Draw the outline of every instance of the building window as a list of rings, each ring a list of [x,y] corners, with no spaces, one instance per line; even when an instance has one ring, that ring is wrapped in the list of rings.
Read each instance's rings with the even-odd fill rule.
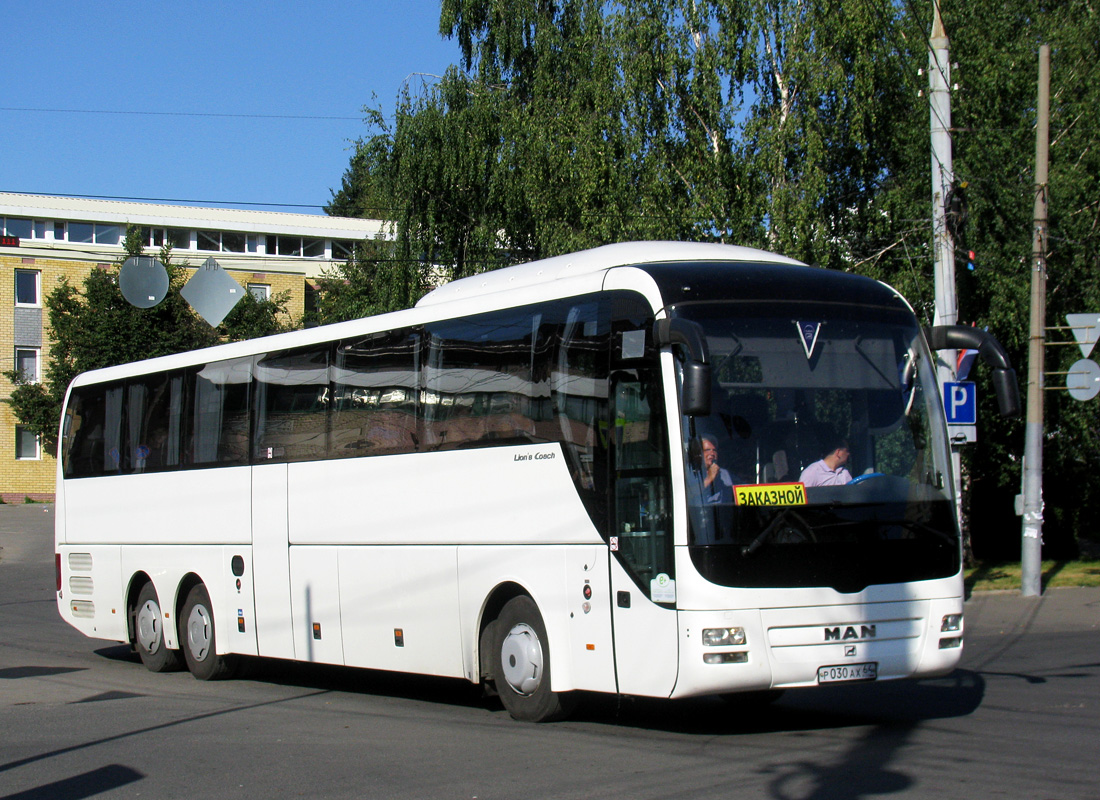
[[[40,460],[40,443],[37,435],[26,426],[22,425],[15,425],[16,448],[16,460]]]
[[[335,260],[349,260],[353,257],[354,253],[355,242],[348,240],[333,240],[331,246],[331,258]]]
[[[247,287],[249,291],[257,301],[269,301],[271,288],[270,285],[254,283],[249,283]]]
[[[95,244],[119,245],[122,237],[121,226],[108,224],[95,224]]]
[[[169,245],[174,249],[191,249],[191,233],[189,229],[167,228],[166,233]]]
[[[246,253],[246,234],[240,232],[226,231],[198,230],[197,235],[197,249],[217,252]]]
[[[266,240],[266,251],[268,255],[276,254],[280,256],[305,257],[312,258],[323,257],[325,253],[325,240],[308,237],[267,235]]]
[[[163,247],[166,243],[173,249],[190,249],[191,242],[190,235],[190,230],[174,228],[158,228],[142,227],[143,240],[146,245],[158,248]]]
[[[17,218],[9,218],[0,221],[3,225],[3,230],[9,236],[13,236],[22,239],[32,239],[33,224],[31,219]]]
[[[36,348],[17,348],[15,352],[15,371],[21,374],[23,380],[28,383],[37,383],[39,379],[40,350]]]
[[[94,224],[81,222],[69,222],[67,227],[68,241],[75,243],[94,243]]]
[[[40,306],[40,272],[35,270],[28,270],[16,269],[15,273],[16,285],[16,306]]]
[[[224,231],[222,234],[222,251],[227,252],[242,253],[246,251],[246,234],[238,232]]]
[[[122,240],[122,227],[117,224],[109,224],[81,222],[69,221],[67,225],[67,240],[71,243],[110,245],[118,246]],[[59,224],[55,228],[55,240],[61,238]]]
[[[220,237],[220,232],[214,231],[199,230],[197,233],[197,249],[217,252],[221,250]]]

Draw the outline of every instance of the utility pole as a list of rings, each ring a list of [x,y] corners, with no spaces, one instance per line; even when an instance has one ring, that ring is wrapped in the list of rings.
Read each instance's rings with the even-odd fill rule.
[[[1021,554],[1022,596],[1037,597],[1041,595],[1041,555],[1043,512],[1042,485],[1044,398],[1044,354],[1047,270],[1046,265],[1048,186],[1050,50],[1048,45],[1041,45],[1039,53],[1039,76],[1037,114],[1034,217],[1031,268],[1030,327],[1023,486],[1023,512]]]
[[[933,221],[934,288],[934,326],[957,324],[958,313],[955,276],[954,238],[946,223],[946,199],[954,184],[951,120],[949,41],[940,15],[939,0],[933,0],[934,17],[930,38],[929,75],[931,138],[931,166]],[[937,380],[942,403],[945,384],[956,380],[956,350],[937,352]],[[958,445],[952,444],[952,457],[955,497],[961,496],[961,458]],[[961,529],[961,515],[958,521]]]

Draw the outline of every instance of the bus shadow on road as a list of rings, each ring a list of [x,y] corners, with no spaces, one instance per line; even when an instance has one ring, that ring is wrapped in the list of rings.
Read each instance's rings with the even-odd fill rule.
[[[985,692],[985,678],[978,672],[962,669],[938,679],[885,681],[789,690],[773,703],[766,704],[751,696],[705,697],[670,700],[582,692],[570,721],[630,727],[685,734],[728,735],[845,728],[872,725],[890,726],[916,724],[927,720],[968,716],[980,706]],[[497,697],[487,696],[483,689],[464,680],[277,659],[242,657],[236,679],[286,686],[486,710],[507,716]],[[95,654],[111,660],[132,662],[140,667],[140,658],[125,645],[97,649]]]
[[[933,719],[961,717],[971,714],[980,706],[985,692],[985,681],[979,673],[963,670],[957,670],[945,678],[790,690],[774,703],[762,704],[751,700],[740,705],[736,695],[722,698],[704,697],[670,701],[646,698],[619,698],[604,696],[587,696],[572,719],[672,732],[711,735],[730,735],[872,726],[907,726]]]
[[[85,668],[52,667],[44,666],[20,666],[0,669],[0,680],[9,680],[31,678],[49,677],[83,671]]]
[[[242,656],[231,680],[244,680],[328,692],[338,692],[434,702],[458,706],[492,705],[495,700],[486,698],[481,688],[462,679],[426,676],[317,663]],[[115,645],[94,650],[97,656],[111,661],[131,663],[142,669],[140,658],[128,645]]]
[[[459,678],[436,677],[341,666],[263,658],[243,658],[236,678],[280,685],[444,704],[454,706],[475,707],[493,703],[485,697],[481,688]]]

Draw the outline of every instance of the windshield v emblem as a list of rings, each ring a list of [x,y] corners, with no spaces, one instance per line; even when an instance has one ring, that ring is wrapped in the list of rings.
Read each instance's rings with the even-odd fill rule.
[[[822,323],[818,322],[806,322],[794,321],[799,331],[801,341],[808,360],[812,358]]]

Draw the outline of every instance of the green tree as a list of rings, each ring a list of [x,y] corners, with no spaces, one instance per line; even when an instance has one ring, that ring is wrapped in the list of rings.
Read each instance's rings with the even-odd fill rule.
[[[317,281],[314,308],[306,316],[306,324],[327,324],[370,316],[406,306],[409,300],[404,278],[416,272],[417,264],[413,264],[411,269],[397,269],[394,242],[378,240],[360,243],[356,248],[353,258],[326,269]]]
[[[383,208],[396,229],[391,259],[375,261],[365,280],[388,280],[402,288],[378,298],[384,308],[408,306],[440,275],[451,277],[618,240],[660,238],[721,241],[765,247],[824,267],[855,271],[895,285],[913,304],[920,319],[933,320],[928,70],[931,9],[887,0],[831,0],[818,4],[789,0],[631,0],[561,4],[534,0],[443,0],[440,32],[459,41],[463,62],[434,84],[401,93],[392,119],[375,110],[329,210]],[[943,9],[953,60],[955,174],[969,186],[969,222],[957,242],[961,321],[987,326],[1007,345],[1021,375],[1026,374],[1028,256],[1030,252],[1037,50],[1041,41],[1053,44],[1049,325],[1067,313],[1100,307],[1098,164],[1098,10],[1088,1],[975,0]],[[1075,529],[1100,489],[1100,428],[1096,404],[1078,404],[1053,391],[1048,394],[1047,474],[1073,476],[1047,492],[1052,531]],[[986,372],[976,370],[983,396],[981,441],[964,452],[987,541],[1018,541],[1010,496],[1019,490],[1022,423],[997,419]],[[1065,347],[1050,358],[1065,370],[1075,351]],[[966,270],[968,250],[977,253],[977,271]]]
[[[1050,185],[1047,326],[1065,325],[1065,313],[1100,311],[1100,131],[1094,109],[1100,100],[1100,12],[1093,3],[1067,0],[1038,6],[1025,2],[954,5],[944,13],[959,85],[953,108],[955,167],[957,178],[968,182],[969,215],[957,258],[965,266],[968,249],[975,252],[975,271],[959,268],[960,312],[962,319],[989,326],[1009,349],[1022,381],[1026,381],[1032,218],[1035,190],[1035,127],[1039,44],[1051,45]],[[1100,497],[1100,404],[1075,401],[1059,390],[1064,378],[1049,374],[1045,394],[1044,491],[1044,551],[1058,558],[1076,554],[1076,533],[1093,529],[1086,514]],[[981,411],[982,443],[965,454],[974,479],[975,539],[994,557],[1018,553],[1020,522],[1012,513],[1012,497],[1020,491],[1023,422],[999,420],[988,401]],[[1047,347],[1046,370],[1065,371],[1081,355],[1076,347]],[[1048,340],[1073,341],[1068,332],[1048,334]]]
[[[290,296],[289,291],[274,294],[264,299],[258,298],[246,290],[241,298],[217,328],[218,341],[238,341],[276,334],[295,329],[297,325],[289,321],[287,307]]]

